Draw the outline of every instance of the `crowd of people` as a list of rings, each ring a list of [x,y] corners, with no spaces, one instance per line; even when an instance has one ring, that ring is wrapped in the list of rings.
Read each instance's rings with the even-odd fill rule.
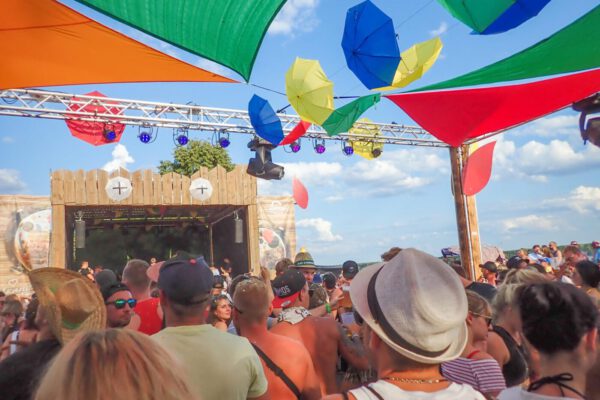
[[[472,280],[459,263],[450,264],[418,250],[395,247],[381,255],[381,262],[360,269],[356,261],[344,261],[340,277],[331,272],[320,273],[310,253],[302,249],[293,260],[281,259],[272,272],[262,268],[259,275],[243,274],[233,277],[230,264],[220,268],[210,267],[203,258],[181,252],[165,262],[129,260],[119,278],[112,270],[82,266],[79,272],[58,268],[37,269],[28,274],[35,295],[29,300],[0,293],[2,349],[0,355],[0,399],[197,399],[352,399],[511,399],[600,398],[600,360],[596,358],[598,315],[600,304],[600,242],[592,243],[596,254],[586,255],[575,242],[561,250],[551,241],[547,250],[537,245],[506,260],[488,261],[480,266],[480,279]]]

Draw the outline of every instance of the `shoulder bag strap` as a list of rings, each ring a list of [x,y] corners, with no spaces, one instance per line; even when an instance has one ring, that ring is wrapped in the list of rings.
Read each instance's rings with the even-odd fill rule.
[[[301,392],[291,379],[285,374],[283,370],[272,361],[257,345],[253,344],[252,345],[257,353],[263,360],[269,369],[285,383],[291,391],[295,394],[296,398],[301,399]]]

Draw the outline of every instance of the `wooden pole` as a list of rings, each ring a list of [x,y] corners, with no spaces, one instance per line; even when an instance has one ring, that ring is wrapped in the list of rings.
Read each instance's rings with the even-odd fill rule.
[[[213,233],[213,225],[212,223],[208,225],[209,227],[209,244],[210,250],[209,248],[210,254],[210,266],[214,266],[214,252]]]
[[[476,200],[475,196],[466,196],[466,203],[470,248],[472,264],[472,272],[471,270],[472,279],[478,279],[481,274],[479,267],[482,263],[481,248],[481,242],[479,232]],[[461,171],[466,167],[467,158],[470,154],[468,145],[464,145],[462,149],[463,154]]]
[[[471,256],[471,249],[467,211],[466,198],[463,194],[462,187],[462,166],[463,148],[459,147],[451,147],[450,152],[452,179],[452,190],[454,195],[458,234],[462,265],[466,272],[470,280],[473,275],[473,264]]]

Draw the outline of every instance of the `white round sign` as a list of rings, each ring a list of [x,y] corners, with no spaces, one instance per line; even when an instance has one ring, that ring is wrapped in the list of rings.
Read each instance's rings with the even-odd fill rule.
[[[192,197],[197,200],[204,201],[208,200],[212,196],[213,188],[211,184],[208,180],[201,178],[197,178],[192,181],[189,189]]]
[[[110,199],[116,201],[121,201],[127,198],[131,195],[132,191],[132,186],[130,180],[124,177],[115,177],[110,179],[109,179],[105,187],[105,191]]]

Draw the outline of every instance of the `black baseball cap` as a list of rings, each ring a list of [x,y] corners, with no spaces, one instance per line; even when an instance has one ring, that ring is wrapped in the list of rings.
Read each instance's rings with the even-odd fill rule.
[[[213,283],[212,287],[218,289],[223,289],[225,280],[223,276],[219,275],[214,275],[213,278]]]
[[[185,259],[178,258],[169,260],[164,263],[160,270],[158,281],[158,288],[162,290],[169,299],[176,303],[187,305],[199,304],[207,300],[213,286],[213,274],[202,257],[200,260],[197,258]]]
[[[529,260],[525,258],[522,258],[518,256],[513,256],[508,260],[506,264],[509,269],[518,269],[521,262],[525,262],[525,263],[529,264]]]
[[[294,269],[289,269],[281,275],[275,278],[272,285],[275,296],[272,304],[274,308],[285,308],[291,305],[295,301],[306,284],[306,280],[303,273],[301,271]]]
[[[328,272],[322,275],[323,284],[327,289],[331,290],[335,288],[336,286],[337,280],[334,274],[330,272]]]
[[[498,269],[496,265],[493,261],[489,261],[485,263],[480,265],[480,268],[482,268],[494,273],[498,272]]]
[[[342,276],[346,279],[352,279],[356,276],[359,271],[359,269],[358,264],[354,261],[350,260],[343,262],[342,269]]]
[[[124,284],[120,282],[111,282],[101,287],[100,288],[104,301],[106,301],[114,294],[123,291],[130,291],[130,289]]]

